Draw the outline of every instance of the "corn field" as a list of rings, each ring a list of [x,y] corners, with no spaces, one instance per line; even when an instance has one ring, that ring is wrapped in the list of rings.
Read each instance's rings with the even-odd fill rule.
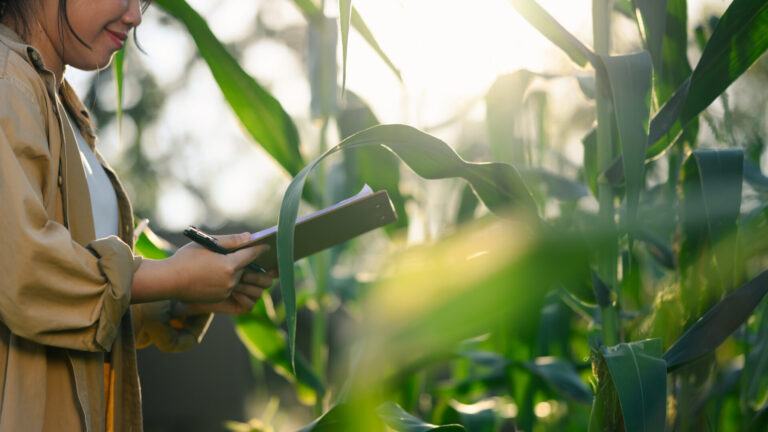
[[[255,360],[277,371],[296,391],[314,420],[299,431],[665,431],[768,431],[768,303],[762,301],[768,286],[768,178],[759,170],[765,142],[743,121],[736,121],[726,90],[754,64],[766,68],[763,54],[768,48],[768,3],[762,0],[732,0],[723,14],[690,35],[686,0],[592,0],[593,47],[583,43],[533,0],[509,0],[516,12],[570,58],[579,75],[552,77],[522,69],[499,78],[485,96],[485,130],[472,159],[460,156],[451,144],[407,124],[381,124],[364,101],[346,88],[349,34],[356,31],[398,77],[399,72],[350,0],[339,0],[338,19],[326,17],[324,0],[292,0],[308,21],[309,44],[328,51],[311,63],[312,111],[320,131],[319,153],[309,154],[295,124],[277,99],[244,70],[196,11],[183,0],[157,0],[153,3],[184,25],[244,129],[293,180],[284,194],[278,221],[279,284],[250,313],[236,318],[237,333]],[[383,230],[392,251],[374,278],[338,277],[332,270],[342,265],[353,268],[362,245],[354,241],[294,263],[294,227],[300,203],[320,209],[366,184],[389,191],[399,221]],[[544,134],[521,140],[515,117],[525,110],[540,125],[546,125],[546,95],[528,90],[535,80],[575,79],[591,103],[592,130],[583,138],[583,162],[571,174],[552,165],[553,145]],[[458,179],[462,188],[451,232],[428,243],[404,248],[397,243],[409,226],[408,202],[414,199],[402,186],[402,177],[412,174],[431,181]],[[634,22],[642,44],[636,52],[616,52],[612,47],[612,25],[619,15]],[[236,431],[283,431],[272,413],[246,423],[229,424]],[[148,231],[140,237],[136,250],[149,257],[166,256]],[[706,126],[713,131],[719,146],[700,148],[699,131]],[[347,318],[341,330],[329,317],[340,309]],[[328,129],[336,124],[341,142],[328,143]],[[725,114],[719,119],[706,110],[712,104],[722,105]],[[696,64],[688,61],[691,44],[702,52]],[[307,344],[297,345],[297,328],[306,330]],[[118,87],[122,85],[122,61],[116,62]],[[341,332],[345,336],[332,344],[329,336]],[[765,113],[753,113],[752,123],[761,121]],[[341,50],[341,63],[336,60],[337,37]],[[597,204],[591,207],[578,204],[587,199]]]

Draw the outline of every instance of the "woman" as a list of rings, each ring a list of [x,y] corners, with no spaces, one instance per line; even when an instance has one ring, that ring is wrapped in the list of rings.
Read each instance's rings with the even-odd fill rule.
[[[133,228],[131,207],[117,178],[95,148],[95,135],[87,111],[62,76],[67,65],[90,71],[108,66],[113,54],[121,48],[130,30],[141,24],[142,5],[139,0],[0,0],[0,243],[0,431],[142,430],[141,405],[134,347],[154,343],[163,350],[183,350],[195,344],[203,334],[213,312],[243,313],[248,311],[274,277],[246,271],[244,267],[266,249],[255,247],[220,256],[191,243],[166,260],[142,260],[132,254]],[[220,237],[221,245],[232,248],[248,239],[248,233]]]

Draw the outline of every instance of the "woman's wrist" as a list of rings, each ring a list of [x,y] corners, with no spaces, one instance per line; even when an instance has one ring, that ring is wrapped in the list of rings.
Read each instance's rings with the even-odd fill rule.
[[[160,260],[156,260],[144,259],[134,275],[133,282],[131,288],[131,299],[132,303],[141,303],[153,301],[169,300],[178,299],[183,291],[185,272],[178,271],[177,267],[172,257]]]

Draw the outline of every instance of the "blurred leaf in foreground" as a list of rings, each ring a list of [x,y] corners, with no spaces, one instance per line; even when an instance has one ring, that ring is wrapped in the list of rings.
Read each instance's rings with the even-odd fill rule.
[[[402,370],[427,358],[447,353],[456,342],[488,332],[501,322],[508,326],[512,334],[537,321],[546,292],[556,288],[560,280],[588,277],[587,261],[589,252],[582,241],[563,233],[536,236],[522,223],[497,222],[468,229],[437,244],[408,251],[394,260],[391,269],[394,276],[375,285],[365,300],[363,336],[368,348],[363,361],[366,370],[370,371],[366,379],[374,385],[396,370]]]
[[[438,432],[461,432],[465,431],[464,427],[460,425],[452,425],[438,426],[427,423],[409,414],[396,404],[392,402],[385,402],[376,409],[376,412],[379,416],[389,427],[398,432],[427,432],[431,431]]]

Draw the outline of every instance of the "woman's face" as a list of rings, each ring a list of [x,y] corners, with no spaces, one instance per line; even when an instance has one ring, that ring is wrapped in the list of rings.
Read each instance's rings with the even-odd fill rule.
[[[67,15],[72,28],[81,41],[74,35],[65,22],[59,22],[59,0],[42,0],[39,21],[43,30],[52,42],[63,65],[70,65],[79,69],[90,70],[102,68],[108,65],[114,53],[121,49],[129,31],[141,23],[141,11],[140,0],[67,0]]]

